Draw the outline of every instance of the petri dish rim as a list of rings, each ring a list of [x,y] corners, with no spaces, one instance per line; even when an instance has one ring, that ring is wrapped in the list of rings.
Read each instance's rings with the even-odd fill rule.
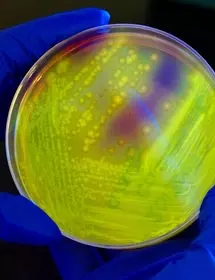
[[[62,41],[51,48],[37,60],[27,73],[22,80],[15,93],[11,103],[6,124],[5,139],[6,156],[10,172],[16,187],[20,194],[28,199],[37,205],[27,194],[22,187],[21,179],[19,179],[18,168],[16,167],[15,152],[15,143],[14,138],[16,127],[16,120],[18,109],[22,101],[22,99],[25,93],[25,88],[28,88],[28,84],[30,83],[31,79],[40,68],[43,68],[44,62],[47,61],[62,48],[67,44],[86,35],[89,35],[94,32],[109,31],[110,29],[110,33],[114,33],[114,31],[121,32],[132,32],[140,35],[144,35],[144,32],[148,32],[153,36],[158,37],[155,39],[161,39],[172,44],[174,47],[184,49],[185,53],[187,52],[191,58],[205,69],[208,77],[215,85],[215,73],[211,67],[203,57],[194,49],[182,40],[164,31],[144,25],[132,24],[111,24],[91,28],[78,33]],[[166,240],[176,235],[184,230],[197,220],[199,214],[199,210],[197,210],[183,223],[171,231],[163,235],[144,242],[128,244],[126,245],[105,245],[97,243],[85,242],[84,240],[76,238],[61,231],[62,235],[70,239],[86,245],[89,245],[102,248],[117,249],[135,249],[154,245]]]

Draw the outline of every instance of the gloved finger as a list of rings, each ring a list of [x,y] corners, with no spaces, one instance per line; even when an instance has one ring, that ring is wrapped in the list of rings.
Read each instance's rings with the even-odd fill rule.
[[[55,263],[63,280],[77,279],[78,280],[82,279],[91,271],[104,264],[104,261],[99,251],[97,248],[81,244],[65,238],[63,240],[57,243],[53,243],[50,247],[50,252]],[[103,277],[99,278],[103,280]]]
[[[169,263],[154,277],[149,280],[165,280],[169,279],[180,280],[188,280],[192,279],[199,280],[208,279],[206,280],[211,280],[215,279],[214,258],[214,254],[206,248],[202,247],[197,248],[197,247],[190,250],[180,256],[170,259]],[[143,276],[141,274],[134,280],[144,279],[148,278],[140,278]]]
[[[5,30],[0,33],[0,52],[5,53],[10,60],[18,69],[22,69],[26,63],[27,66],[37,59],[47,50],[57,43],[83,30],[108,23],[110,18],[110,17],[107,11],[90,8],[70,12],[58,14],[37,20]],[[17,70],[16,68],[11,70]]]
[[[109,258],[109,250],[95,248],[77,243],[67,239],[61,242],[52,244],[49,248],[54,261],[61,275],[62,279],[66,280],[73,279],[89,280],[112,279],[128,279],[125,277],[131,276],[145,269],[145,275],[151,275],[151,268],[154,267],[153,271],[163,268],[170,258],[185,250],[189,245],[186,240],[177,240],[165,242],[156,246],[135,250],[127,250],[116,252],[112,258]],[[145,280],[149,278],[141,278]],[[108,260],[106,257],[108,254]]]
[[[17,88],[23,77],[29,69],[36,61],[40,56],[57,43],[85,29],[108,23],[110,18],[109,14],[106,11],[97,9],[89,8],[91,9],[84,9],[55,15],[45,18],[40,19],[2,31],[0,33],[0,139],[3,139],[4,135],[6,120],[10,104],[13,96]]]
[[[213,187],[207,194],[203,202],[200,210],[199,219],[199,224],[200,232],[199,236],[195,239],[194,243],[197,244],[205,244],[213,246],[215,245],[215,187]]]
[[[46,245],[61,240],[62,236],[59,229],[53,221],[39,208],[30,201],[23,197],[19,195],[17,196],[6,193],[0,193],[0,239],[9,242],[13,242],[25,244],[40,245]]]

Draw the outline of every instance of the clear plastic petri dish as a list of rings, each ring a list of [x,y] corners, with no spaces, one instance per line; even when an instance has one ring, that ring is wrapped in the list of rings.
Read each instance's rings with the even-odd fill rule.
[[[117,24],[90,29],[61,42],[49,51],[30,69],[17,90],[9,112],[6,134],[6,147],[9,166],[15,183],[21,194],[31,200],[48,214],[56,223],[65,236],[85,244],[108,248],[135,248],[155,244],[171,237],[184,229],[197,218],[201,203],[208,190],[213,186],[215,177],[215,136],[212,132],[215,126],[214,72],[202,57],[194,50],[182,41],[167,33],[145,26]]]

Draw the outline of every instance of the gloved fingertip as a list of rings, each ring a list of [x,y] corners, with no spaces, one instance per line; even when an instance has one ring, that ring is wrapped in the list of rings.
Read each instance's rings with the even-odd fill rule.
[[[28,244],[41,245],[45,245],[60,240],[62,236],[56,224],[52,221],[50,217],[46,215],[43,211],[27,199],[19,195],[15,196],[7,193],[0,193],[0,238],[6,241],[13,242]]]
[[[87,245],[84,245],[66,238],[64,238],[59,242],[55,243],[48,247],[52,256],[52,258],[55,263],[62,278],[66,280],[73,279],[83,279],[86,274],[92,271],[101,266],[104,262],[100,254],[98,249]]]
[[[200,220],[207,220],[209,216],[212,217],[212,215],[215,219],[215,187],[214,187],[210,189],[206,195],[202,203],[200,210],[200,216],[199,214]]]
[[[198,222],[200,232],[198,237],[194,240],[193,244],[199,244],[203,245],[208,244],[214,244],[215,242],[215,187],[213,187],[213,188],[209,190],[202,203],[200,210]]]
[[[213,202],[211,201],[214,200],[213,203],[215,208],[215,202],[214,204],[215,200],[215,186],[213,186],[207,193],[203,201],[202,206],[203,208],[204,206],[204,204],[209,202],[209,203]]]
[[[105,10],[101,10],[101,18],[102,16],[101,20],[101,24],[104,25],[109,23],[110,18],[110,14]]]

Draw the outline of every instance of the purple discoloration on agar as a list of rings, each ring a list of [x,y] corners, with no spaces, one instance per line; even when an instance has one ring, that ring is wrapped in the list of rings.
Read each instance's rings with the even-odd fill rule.
[[[155,117],[153,110],[154,112],[153,107],[150,108],[149,104],[146,103],[143,98],[138,97],[135,101],[135,105],[136,111],[138,118],[141,122],[150,123],[156,128],[158,127],[158,121],[156,119],[156,115]]]
[[[158,69],[156,70],[154,78],[152,80],[152,88],[150,93],[144,98],[145,104],[153,115],[157,115],[156,114],[157,109],[164,100],[168,100],[174,93],[176,94],[178,86],[180,85],[181,79],[181,62],[180,62],[175,58],[169,55],[165,55],[167,56],[164,56]]]
[[[169,92],[175,91],[177,87],[180,82],[180,72],[181,64],[177,59],[173,57],[168,55],[169,56],[164,56],[158,69],[155,74],[155,78],[153,79],[153,83],[158,87],[164,88],[167,91],[171,91]]]
[[[167,55],[162,60],[152,79],[152,87],[150,92],[144,97],[138,95],[138,92],[132,92],[133,97],[134,97],[130,104],[123,110],[118,118],[113,122],[112,126],[112,133],[114,134],[118,133],[126,137],[130,137],[134,138],[137,137],[140,125],[148,124],[152,124],[158,134],[159,131],[158,109],[161,105],[164,100],[167,100],[176,92],[181,80],[180,73],[181,67],[181,63],[171,56]]]

